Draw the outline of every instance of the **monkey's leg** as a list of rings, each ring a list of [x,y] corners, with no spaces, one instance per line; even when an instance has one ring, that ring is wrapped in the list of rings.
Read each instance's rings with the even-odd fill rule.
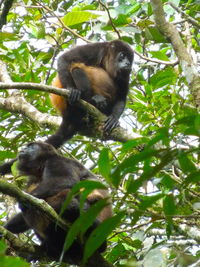
[[[76,86],[77,90],[71,90],[69,100],[70,104],[72,104],[74,103],[81,98],[82,99],[86,100],[91,99],[92,95],[92,89],[90,81],[85,71],[80,68],[74,68],[72,71],[72,77]]]

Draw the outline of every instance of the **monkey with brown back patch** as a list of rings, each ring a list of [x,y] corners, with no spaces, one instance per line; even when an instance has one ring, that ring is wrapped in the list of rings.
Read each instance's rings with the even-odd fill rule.
[[[124,109],[129,86],[129,77],[133,60],[133,52],[129,45],[124,42],[119,40],[101,43],[94,43],[75,47],[61,55],[58,60],[58,77],[54,80],[53,85],[60,88],[65,88],[70,90],[69,100],[66,100],[64,97],[53,94],[51,96],[51,100],[55,107],[60,111],[63,120],[57,132],[48,138],[46,142],[51,144],[58,149],[65,141],[69,139],[80,130],[84,128],[85,124],[83,120],[85,113],[75,104],[80,99],[82,99],[93,105],[109,118],[105,121],[104,131],[109,132],[118,125],[118,121]]]

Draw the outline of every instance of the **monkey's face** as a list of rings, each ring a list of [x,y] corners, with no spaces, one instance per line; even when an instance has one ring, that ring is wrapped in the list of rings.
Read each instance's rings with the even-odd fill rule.
[[[22,163],[29,162],[29,163],[33,162],[36,164],[43,164],[41,163],[52,156],[57,155],[56,149],[51,145],[46,143],[40,142],[32,142],[26,145],[22,148],[21,149],[18,154],[18,160]]]
[[[125,71],[129,72],[131,71],[132,63],[132,59],[127,56],[129,55],[127,55],[123,52],[119,52],[117,55],[116,60],[116,64],[117,72],[121,71]]]
[[[38,158],[38,157],[42,152],[41,146],[39,144],[35,143],[30,143],[28,144],[21,149],[18,154],[18,159],[21,161],[27,160],[25,161],[34,160]]]
[[[105,63],[105,67],[109,74],[114,78],[127,79],[127,75],[129,75],[131,71],[133,59],[133,51],[129,45],[119,40],[116,40],[112,42],[111,41],[109,51],[106,57]]]

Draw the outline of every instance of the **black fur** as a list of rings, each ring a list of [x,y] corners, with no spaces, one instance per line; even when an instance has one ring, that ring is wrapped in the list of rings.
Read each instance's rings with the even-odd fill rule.
[[[81,164],[77,161],[72,159],[66,158],[58,154],[54,148],[49,144],[38,142],[34,142],[29,144],[22,150],[18,153],[18,169],[22,175],[28,175],[29,178],[27,186],[27,192],[36,197],[46,200],[54,209],[58,214],[60,211],[63,203],[74,184],[78,183],[79,181],[88,179],[97,180],[97,177],[90,172]],[[61,255],[67,231],[65,231],[51,221],[39,211],[26,203],[20,203],[21,212],[17,214],[10,220],[6,223],[5,228],[12,232],[17,234],[25,231],[29,229],[33,229],[35,233],[41,241],[41,248],[47,255],[57,261]],[[77,241],[75,241],[64,256],[64,261],[74,264],[79,264],[82,258],[83,248],[84,245]],[[80,214],[79,205],[79,196],[73,198],[63,214],[63,218],[70,222],[74,222]],[[108,194],[106,190],[97,190],[98,194],[96,195],[92,193],[89,195],[83,209],[86,210],[96,201],[100,198],[107,198]],[[111,205],[107,205],[103,210],[92,226],[88,231],[88,233],[93,229],[104,219],[111,216]],[[100,247],[99,251],[105,249],[106,243]]]
[[[58,78],[60,81],[63,88],[69,89],[71,93],[65,109],[62,112],[63,120],[57,132],[46,140],[46,142],[51,144],[58,149],[64,142],[70,138],[85,126],[82,119],[85,115],[84,111],[80,109],[77,105],[74,105],[80,98],[92,104],[108,117],[105,123],[104,130],[108,132],[118,125],[118,121],[124,109],[129,87],[129,77],[133,60],[133,52],[129,45],[120,40],[116,40],[111,42],[95,43],[79,46],[76,47],[60,56],[58,60]],[[91,66],[97,69],[93,74],[86,68],[90,66]],[[98,76],[102,77],[101,81],[98,80]],[[80,64],[73,67],[75,63]],[[108,86],[106,94],[104,92]]]

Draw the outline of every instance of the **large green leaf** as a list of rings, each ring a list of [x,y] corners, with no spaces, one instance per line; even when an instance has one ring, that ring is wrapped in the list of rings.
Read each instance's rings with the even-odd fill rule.
[[[107,204],[107,200],[105,199],[101,199],[96,203],[91,206],[88,211],[81,214],[78,218],[72,225],[69,230],[67,234],[64,246],[64,251],[66,251],[72,244],[77,237],[82,239],[84,234],[87,230],[94,222],[96,218],[100,212]]]
[[[92,232],[87,241],[85,245],[83,261],[83,263],[86,263],[88,258],[96,251],[105,240],[108,236],[117,226],[120,222],[124,216],[126,214],[123,212],[121,212],[116,215],[110,218],[103,222]]]
[[[169,67],[164,70],[159,71],[151,77],[150,82],[154,89],[156,89],[167,85],[174,84],[176,80],[177,76],[177,75],[173,68]]]
[[[92,12],[86,11],[73,11],[68,13],[62,18],[62,19],[65,25],[67,26],[71,26],[88,21],[95,19],[101,15],[96,14]]]
[[[109,155],[109,149],[105,148],[104,147],[100,153],[98,161],[99,170],[102,175],[103,176],[107,179],[109,180],[110,173],[111,169]]]

